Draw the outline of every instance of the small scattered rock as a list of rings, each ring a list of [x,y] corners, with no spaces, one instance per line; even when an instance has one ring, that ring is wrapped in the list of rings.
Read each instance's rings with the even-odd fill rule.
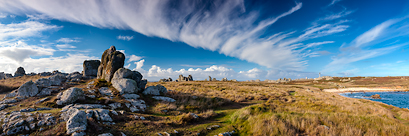
[[[155,86],[150,86],[146,88],[143,92],[144,95],[160,95],[167,92],[167,89],[163,86],[159,84]]]
[[[175,102],[176,100],[172,98],[161,96],[153,96],[152,98],[156,99],[157,100],[169,102]]]
[[[73,87],[70,88],[63,92],[62,96],[60,96],[60,100],[57,100],[56,104],[61,105],[70,104],[78,100],[79,99],[86,99],[83,97],[85,97],[84,93],[81,89]]]
[[[102,134],[97,135],[99,136],[115,136],[113,134],[109,133],[106,133]]]

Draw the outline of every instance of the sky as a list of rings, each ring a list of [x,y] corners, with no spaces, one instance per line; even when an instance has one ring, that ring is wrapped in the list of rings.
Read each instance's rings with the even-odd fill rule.
[[[403,0],[388,1],[384,0],[272,0],[196,0],[102,0],[0,0],[0,71],[13,74],[20,65],[25,68],[26,73],[58,70],[64,72],[81,72],[83,60],[100,59],[103,51],[113,45],[126,56],[124,67],[141,72],[145,79],[152,81],[170,77],[176,79],[181,73],[185,76],[192,75],[195,80],[202,80],[210,77],[243,80],[291,78],[315,78],[320,75],[345,77],[352,76],[408,76],[409,70],[408,54],[409,46],[409,1]]]

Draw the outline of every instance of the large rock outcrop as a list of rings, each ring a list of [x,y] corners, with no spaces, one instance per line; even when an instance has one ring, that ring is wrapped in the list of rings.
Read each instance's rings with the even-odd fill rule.
[[[116,50],[115,46],[111,46],[109,49],[105,50],[101,58],[101,63],[98,69],[97,78],[100,79],[105,79],[106,81],[111,82],[112,77],[113,79],[114,74],[119,68],[123,68],[125,59],[125,55],[122,53]]]
[[[115,87],[121,94],[128,93],[137,93],[142,90],[144,90],[147,83],[147,80],[142,80],[142,76],[143,77],[138,71],[132,71],[128,69],[124,68],[119,68],[115,73],[111,82],[114,88]]]
[[[116,78],[112,79],[112,83],[111,81],[113,87],[117,90],[118,90],[120,94],[131,93],[137,93],[139,90],[138,86],[137,88],[137,84],[134,80],[126,78]]]
[[[79,99],[85,99],[85,97],[84,93],[81,89],[73,87],[72,87],[68,89],[61,94],[63,95],[58,95],[57,98],[58,99],[56,103],[59,105],[71,104],[72,103],[78,100]]]
[[[85,60],[83,64],[83,76],[91,76],[96,77],[98,72],[98,68],[99,68],[101,62],[99,61],[101,60]]]
[[[17,95],[23,97],[31,97],[36,95],[37,93],[38,95],[39,90],[37,86],[36,86],[34,82],[30,81],[28,81],[18,88]]]
[[[18,69],[17,67],[17,71],[14,73],[14,77],[24,76],[25,75],[25,71],[23,67],[19,67]]]

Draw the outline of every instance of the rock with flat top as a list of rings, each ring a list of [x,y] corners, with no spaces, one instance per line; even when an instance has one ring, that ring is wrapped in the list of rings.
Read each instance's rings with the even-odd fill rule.
[[[98,68],[101,62],[99,61],[101,60],[85,60],[83,63],[83,76],[89,76],[96,77],[98,72]]]

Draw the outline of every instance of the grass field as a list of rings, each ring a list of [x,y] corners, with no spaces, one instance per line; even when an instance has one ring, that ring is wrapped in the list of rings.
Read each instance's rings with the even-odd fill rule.
[[[121,116],[111,115],[116,121],[116,125],[102,125],[93,120],[88,120],[89,128],[86,133],[97,135],[106,131],[119,136],[121,131],[128,135],[155,135],[166,132],[181,135],[216,135],[220,133],[234,131],[236,135],[244,136],[253,135],[257,136],[272,135],[388,135],[409,135],[409,110],[392,106],[378,102],[368,100],[347,98],[334,93],[321,92],[322,89],[333,88],[339,85],[347,87],[355,87],[359,86],[370,87],[408,87],[407,77],[354,77],[350,81],[341,82],[339,77],[332,80],[308,81],[294,81],[280,84],[263,82],[223,82],[219,81],[213,82],[196,81],[184,82],[149,82],[147,86],[160,84],[166,87],[169,91],[165,96],[173,98],[177,101],[172,103],[157,101],[141,95],[142,99],[146,101],[148,108],[144,113],[135,113],[127,112]],[[46,102],[42,104],[34,104],[36,98],[31,98],[17,103],[20,107],[7,108],[3,111],[11,111],[21,107],[50,107]],[[53,127],[45,130],[47,131],[31,133],[35,135],[49,135],[53,134],[64,135],[64,124],[60,124]],[[13,83],[11,87],[21,84],[29,80],[33,80],[38,77],[23,77],[7,81],[0,80],[1,84]],[[100,98],[85,101],[89,103],[110,103],[124,101],[117,98],[107,100]],[[85,88],[88,81],[84,81],[75,86]],[[146,120],[135,119],[134,115],[143,116]],[[199,118],[191,118],[190,113],[198,114]],[[57,116],[59,110],[47,111]],[[55,96],[49,96],[52,103]],[[209,129],[213,125],[221,126]]]

